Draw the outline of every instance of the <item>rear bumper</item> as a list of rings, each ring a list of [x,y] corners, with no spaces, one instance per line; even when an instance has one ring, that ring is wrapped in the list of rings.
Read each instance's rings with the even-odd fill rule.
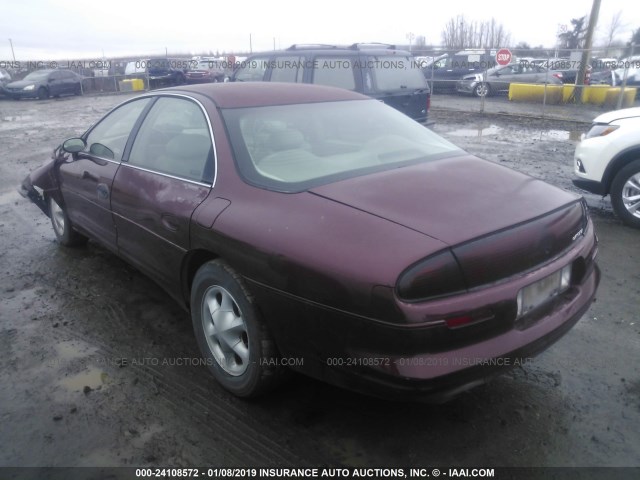
[[[255,297],[283,357],[299,359],[301,363],[289,365],[302,373],[348,389],[384,398],[439,403],[482,383],[516,366],[523,365],[566,333],[586,312],[594,299],[600,279],[600,272],[594,260],[597,253],[597,240],[590,221],[583,238],[555,260],[532,272],[454,298],[410,305],[404,314],[422,318],[435,309],[445,317],[449,314],[482,309],[494,311],[494,318],[458,328],[439,323],[403,324],[363,317],[293,297],[247,279],[249,289]],[[517,319],[516,295],[521,288],[556,271],[569,263],[573,264],[575,272],[569,289],[525,316]],[[385,317],[381,305],[378,310],[381,317]]]
[[[390,358],[390,364],[406,366],[403,372],[396,371],[394,375],[383,375],[369,371],[355,372],[355,369],[329,370],[323,379],[344,388],[386,399],[404,401],[420,401],[430,403],[443,403],[463,392],[483,384],[515,367],[523,366],[531,362],[532,358],[548,348],[568,332],[588,310],[595,297],[595,292],[600,280],[600,270],[595,264],[591,274],[583,286],[582,291],[579,295],[578,308],[566,318],[562,318],[565,312],[558,312],[551,318],[542,319],[544,323],[554,324],[554,328],[532,341],[518,348],[496,356],[487,356],[478,352],[477,346],[444,353],[438,356],[424,355],[407,358]],[[453,365],[462,365],[467,367],[454,372],[425,379],[418,379],[409,377],[411,369],[416,373],[422,369],[422,374],[449,368]],[[497,338],[491,341],[504,341],[508,344],[511,340]]]

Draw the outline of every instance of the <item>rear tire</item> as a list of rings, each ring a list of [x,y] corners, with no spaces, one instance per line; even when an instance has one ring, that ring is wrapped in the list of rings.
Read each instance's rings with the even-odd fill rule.
[[[275,343],[260,316],[253,298],[247,290],[241,278],[234,270],[221,260],[214,260],[203,265],[196,274],[192,284],[191,299],[191,313],[194,332],[203,357],[217,381],[228,391],[239,397],[254,397],[269,391],[280,382],[286,369],[279,362],[279,356]]]
[[[627,225],[634,228],[640,228],[640,160],[636,160],[623,167],[616,175],[612,183],[610,192],[612,205],[615,212],[622,221]]]
[[[74,230],[71,222],[66,212],[53,198],[49,197],[48,200],[49,213],[51,220],[52,226],[58,242],[62,245],[68,247],[78,246],[86,244],[88,238]]]

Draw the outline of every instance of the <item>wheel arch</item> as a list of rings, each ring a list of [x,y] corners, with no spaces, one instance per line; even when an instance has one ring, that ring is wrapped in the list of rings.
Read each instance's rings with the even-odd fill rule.
[[[190,310],[191,289],[194,277],[201,266],[208,262],[219,258],[219,255],[210,251],[203,249],[196,249],[188,252],[185,256],[182,263],[181,274],[182,294],[186,308]]]
[[[640,159],[640,145],[635,145],[637,146],[630,147],[618,153],[608,164],[603,175],[602,184],[604,187],[604,195],[610,194],[610,191],[613,180],[618,172],[628,164],[637,159]]]

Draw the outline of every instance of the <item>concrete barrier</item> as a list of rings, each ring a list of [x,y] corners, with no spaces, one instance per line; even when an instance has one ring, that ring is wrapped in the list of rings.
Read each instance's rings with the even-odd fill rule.
[[[612,87],[608,85],[592,85],[582,87],[581,102],[596,105],[616,106],[621,91],[621,87]],[[542,103],[545,99],[545,84],[521,84],[513,83],[510,85],[508,97],[510,101],[517,101]],[[567,103],[573,101],[575,85],[546,85],[546,104],[552,104]],[[627,87],[624,92],[623,107],[628,107],[633,106],[637,90],[637,88],[633,88]]]
[[[541,102],[545,100],[545,94],[546,96],[546,104],[557,104],[562,102],[563,96],[563,85],[527,84],[512,83],[509,88],[509,92],[508,96],[509,100],[516,101]]]
[[[616,107],[621,91],[621,87],[617,87],[613,88],[609,88],[606,95],[604,104],[609,107]],[[633,87],[626,87],[624,91],[622,105],[623,108],[632,107],[634,104],[637,93],[637,88]]]

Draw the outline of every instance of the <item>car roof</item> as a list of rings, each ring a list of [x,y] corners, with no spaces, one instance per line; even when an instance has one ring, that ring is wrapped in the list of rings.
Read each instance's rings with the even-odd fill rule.
[[[334,101],[363,100],[370,100],[370,97],[348,90],[333,87],[317,85],[271,82],[230,82],[183,86],[164,89],[155,92],[190,93],[195,93],[206,96],[221,108],[238,108],[325,102]]]
[[[339,54],[373,56],[385,56],[389,55],[412,56],[410,52],[401,49],[397,49],[395,45],[376,43],[356,43],[351,45],[302,44],[295,44],[285,49],[272,51],[258,52],[249,56],[249,58],[283,56],[292,56],[298,53],[309,53],[323,55]]]

